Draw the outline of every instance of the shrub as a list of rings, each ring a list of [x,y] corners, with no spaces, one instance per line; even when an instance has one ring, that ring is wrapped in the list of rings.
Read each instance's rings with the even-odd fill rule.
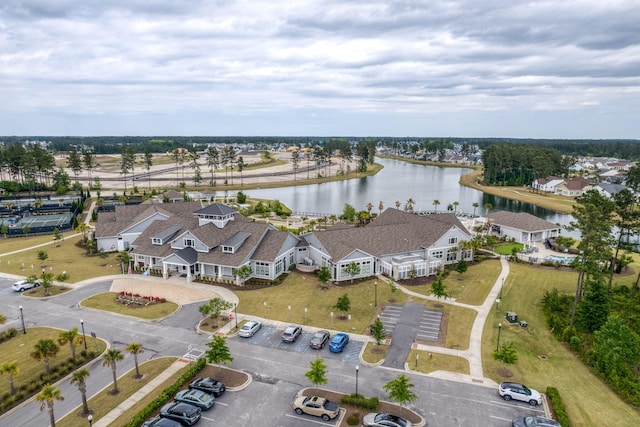
[[[379,406],[379,399],[375,396],[367,399],[367,398],[359,394],[353,394],[349,395],[344,395],[341,399],[342,404],[351,405],[363,409],[371,411],[377,410]]]
[[[555,387],[547,387],[546,393],[550,400],[558,422],[565,427],[570,427],[571,423],[563,403],[560,397],[559,392]]]
[[[353,426],[357,425],[361,422],[360,421],[359,413],[355,413],[348,417],[347,422],[348,425]]]
[[[517,351],[515,347],[514,343],[510,342],[510,343],[502,345],[498,351],[493,351],[493,358],[496,360],[500,360],[506,363],[510,364],[514,364],[518,359]]]

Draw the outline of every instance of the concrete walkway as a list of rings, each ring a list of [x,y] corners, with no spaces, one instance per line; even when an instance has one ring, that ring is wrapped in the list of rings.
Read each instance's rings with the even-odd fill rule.
[[[475,318],[471,329],[469,347],[465,350],[459,350],[436,346],[421,344],[414,344],[414,348],[423,351],[451,355],[465,358],[469,362],[470,370],[470,375],[468,376],[462,374],[439,371],[431,375],[447,379],[464,380],[470,380],[475,383],[483,383],[489,385],[497,385],[491,380],[484,377],[482,362],[482,337],[487,318],[496,299],[499,295],[504,282],[510,271],[507,259],[501,258],[501,272],[482,305],[478,306],[471,305],[449,300],[439,302],[475,310],[477,314]],[[428,296],[414,292],[396,283],[395,285],[403,292],[415,298],[431,300],[439,300],[433,296]]]
[[[171,365],[148,383],[104,416],[92,424],[96,427],[107,427],[130,408],[152,392],[175,373],[182,368],[186,366],[189,362],[188,360],[179,359]],[[108,386],[110,389],[111,385]]]

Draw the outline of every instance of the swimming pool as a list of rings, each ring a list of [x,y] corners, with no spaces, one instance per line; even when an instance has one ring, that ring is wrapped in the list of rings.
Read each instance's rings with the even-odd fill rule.
[[[550,255],[546,257],[543,259],[547,262],[557,262],[565,264],[569,264],[572,263],[575,258],[576,257],[570,257],[554,255]]]

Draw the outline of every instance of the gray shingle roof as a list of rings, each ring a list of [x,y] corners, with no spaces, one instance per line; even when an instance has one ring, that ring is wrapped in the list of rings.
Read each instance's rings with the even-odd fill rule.
[[[237,233],[232,236],[223,243],[224,246],[237,247],[239,247],[249,236],[250,238],[251,233],[246,231],[238,231]]]
[[[183,225],[181,224],[172,224],[167,227],[163,230],[159,232],[152,236],[152,238],[156,239],[160,239],[163,240],[169,238],[175,234],[177,232],[182,229]]]
[[[560,226],[525,212],[516,213],[504,211],[500,211],[489,214],[488,218],[491,223],[529,232],[548,230],[553,230],[561,228]]]
[[[196,215],[206,215],[223,216],[237,212],[236,210],[222,204],[216,203],[205,207],[193,212]]]

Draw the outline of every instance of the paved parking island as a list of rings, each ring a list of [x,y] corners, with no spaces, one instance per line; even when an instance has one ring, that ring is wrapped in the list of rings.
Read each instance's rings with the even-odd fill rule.
[[[357,340],[351,339],[342,353],[333,353],[328,350],[328,343],[323,350],[316,350],[309,347],[309,344],[313,336],[313,332],[303,332],[294,343],[286,343],[282,341],[281,336],[283,329],[279,329],[274,326],[264,325],[253,337],[247,338],[236,336],[229,339],[253,345],[293,352],[302,353],[306,353],[322,355],[323,358],[332,359],[355,364],[359,363],[359,355],[365,343]]]

